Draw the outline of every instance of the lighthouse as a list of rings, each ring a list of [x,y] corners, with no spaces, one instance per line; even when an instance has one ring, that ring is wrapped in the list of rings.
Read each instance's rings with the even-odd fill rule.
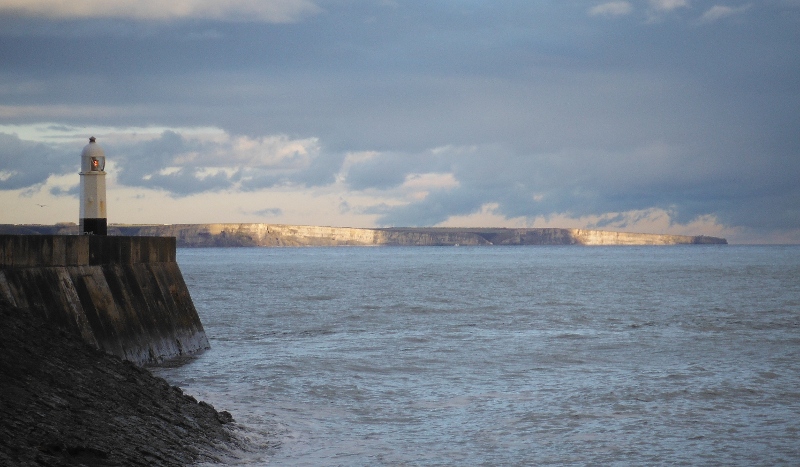
[[[105,172],[105,155],[103,150],[96,142],[96,137],[91,137],[88,144],[84,147],[81,156],[80,189],[80,213],[79,230],[81,234],[107,235],[106,193]]]

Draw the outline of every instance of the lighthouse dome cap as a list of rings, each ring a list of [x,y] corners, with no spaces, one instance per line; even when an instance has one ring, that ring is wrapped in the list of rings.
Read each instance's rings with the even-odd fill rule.
[[[81,173],[89,172],[98,173],[96,172],[105,173],[103,172],[105,165],[105,154],[102,148],[95,142],[97,140],[93,137],[90,138],[90,143],[83,148],[81,156]],[[93,159],[96,163],[92,163]]]
[[[106,157],[103,150],[96,142],[96,137],[90,137],[90,143],[86,145],[83,149],[82,153],[82,157],[96,157],[94,158],[102,157]]]

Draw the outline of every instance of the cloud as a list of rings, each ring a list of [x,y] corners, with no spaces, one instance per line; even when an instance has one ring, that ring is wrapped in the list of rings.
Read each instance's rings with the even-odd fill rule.
[[[653,24],[662,22],[666,16],[670,14],[675,14],[676,11],[682,8],[690,8],[689,0],[649,0],[649,7],[646,13],[647,23]]]
[[[342,159],[336,156],[323,158],[316,138],[292,139],[284,135],[267,136],[254,138],[217,131],[211,134],[182,134],[168,129],[155,139],[142,142],[137,141],[115,145],[119,169],[118,180],[125,185],[161,189],[177,196],[184,196],[196,193],[229,189],[253,190],[280,184],[294,184],[308,186],[332,183]],[[325,163],[331,163],[334,167],[328,167]]]
[[[64,153],[57,148],[42,143],[23,140],[12,134],[0,133],[0,190],[13,190],[27,188],[44,183],[52,173],[62,173],[70,167],[68,160]],[[79,162],[77,154],[74,159],[76,167]]]
[[[45,183],[49,177],[78,172],[80,150],[87,141],[84,135],[94,134],[105,151],[115,180],[127,186],[162,190],[175,196],[185,196],[198,193],[231,189],[249,191],[277,185],[318,186],[333,183],[343,164],[344,155],[323,153],[317,138],[292,139],[285,135],[274,135],[254,137],[231,134],[216,128],[177,128],[173,129],[97,127],[90,129],[65,125],[39,124],[35,125],[0,126],[0,130],[15,130],[27,138],[0,131],[0,190],[28,189]],[[73,193],[74,187],[50,187],[50,192],[55,195]]]
[[[612,1],[595,6],[590,9],[589,14],[593,16],[621,16],[629,14],[632,12],[632,5],[627,1]]]
[[[649,0],[649,4],[653,10],[665,12],[675,10],[679,8],[685,8],[689,7],[689,0]]]
[[[507,147],[481,147],[439,152],[433,157],[434,151],[413,155],[389,154],[368,159],[370,164],[351,168],[359,177],[359,186],[391,196],[395,203],[379,202],[366,212],[379,215],[377,223],[384,226],[445,224],[454,217],[475,215],[491,205],[493,214],[508,219],[535,219],[558,214],[565,218],[587,219],[596,215],[594,227],[612,227],[641,226],[634,217],[606,214],[615,213],[649,212],[654,209],[668,212],[671,222],[689,226],[699,217],[714,215],[715,222],[763,229],[788,228],[800,222],[797,205],[800,195],[787,175],[768,174],[741,167],[724,170],[689,147],[668,145],[659,143],[615,152],[578,151],[574,149],[552,154],[523,154]],[[781,185],[772,193],[750,197],[747,202],[729,195],[736,190],[758,190],[779,180]],[[749,170],[751,176],[744,182],[738,172]],[[429,170],[424,178],[420,176],[420,169]],[[386,171],[379,170],[386,161]],[[393,174],[388,184],[386,174]],[[417,182],[425,186],[414,187]]]
[[[209,19],[227,21],[253,21],[273,23],[286,23],[296,21],[307,15],[317,13],[322,10],[310,0],[228,0],[224,1],[210,0],[180,0],[172,1],[150,0],[74,0],[67,1],[54,0],[0,0],[0,13],[59,19],[94,18],[122,18],[142,20]]]
[[[391,153],[385,153],[356,162],[351,162],[345,175],[345,180],[351,189],[358,190],[366,190],[370,189],[385,190],[400,186],[406,179],[406,175],[412,167],[425,168],[425,164],[421,165],[416,164],[417,156]]]
[[[54,186],[49,188],[49,193],[56,197],[61,197],[65,196],[72,197],[78,197],[80,193],[80,185],[76,184],[66,188],[59,186]]]
[[[254,215],[265,217],[277,217],[283,214],[283,210],[279,208],[267,208],[265,209],[261,209],[253,212]]]
[[[800,189],[793,184],[791,167],[781,163],[783,178],[742,166],[748,177],[740,180],[738,171],[722,171],[712,162],[682,146],[659,143],[611,153],[571,149],[556,153],[522,153],[503,145],[477,146],[441,146],[417,153],[374,152],[326,155],[316,138],[294,139],[281,135],[259,137],[234,135],[218,130],[174,129],[147,136],[119,129],[103,135],[101,140],[111,166],[108,170],[113,194],[128,190],[140,197],[152,190],[180,199],[207,199],[208,192],[222,200],[269,189],[270,207],[236,208],[253,222],[267,217],[284,223],[296,211],[276,202],[276,194],[312,186],[337,198],[332,212],[375,218],[372,225],[391,226],[457,225],[482,220],[493,225],[577,227],[680,233],[720,234],[731,225],[753,229],[790,229],[800,223]],[[3,135],[3,176],[6,190],[25,189],[24,196],[33,197],[41,185],[52,198],[74,197],[78,152],[54,149],[58,145],[28,142],[13,135]],[[46,154],[58,154],[62,165],[48,168]],[[33,163],[13,165],[14,155],[27,154]],[[47,126],[51,138],[71,129]],[[37,167],[19,180],[16,173],[26,166]],[[43,204],[56,204],[51,198],[35,199]],[[206,214],[215,222],[221,214],[210,211]],[[61,177],[48,176],[48,172],[67,172]]]
[[[714,22],[730,16],[741,14],[750,8],[750,4],[737,7],[733,7],[722,5],[715,5],[708,10],[700,17],[699,21],[706,23]]]
[[[459,182],[452,173],[411,173],[406,175],[405,180],[398,188],[397,193],[402,193],[405,199],[418,200],[423,200],[429,196],[432,192],[445,191],[451,190],[459,186]]]

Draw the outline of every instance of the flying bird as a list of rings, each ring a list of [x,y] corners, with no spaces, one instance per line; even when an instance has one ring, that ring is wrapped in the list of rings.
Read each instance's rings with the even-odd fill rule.
[[[45,207],[48,205],[42,204],[38,204],[38,203],[36,204],[40,207]]]

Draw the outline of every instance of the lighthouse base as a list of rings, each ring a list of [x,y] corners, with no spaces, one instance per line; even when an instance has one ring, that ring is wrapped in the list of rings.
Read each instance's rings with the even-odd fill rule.
[[[81,218],[80,221],[80,226],[79,230],[81,234],[107,235],[107,218]]]

